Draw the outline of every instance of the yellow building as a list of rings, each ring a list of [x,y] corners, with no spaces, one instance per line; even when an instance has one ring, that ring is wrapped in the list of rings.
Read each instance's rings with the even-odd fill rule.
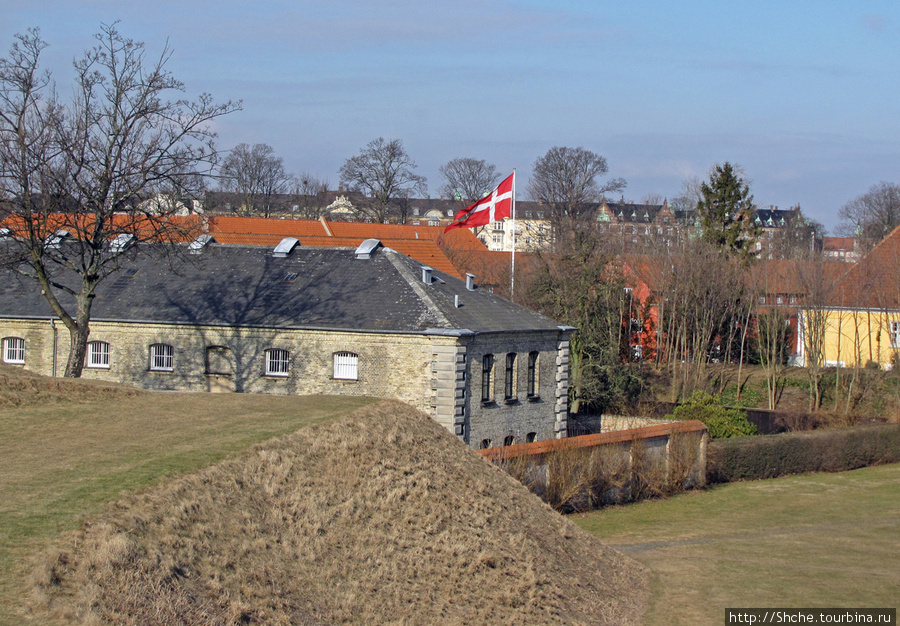
[[[832,279],[825,275],[811,277],[807,282],[811,286],[804,298],[798,320],[798,364],[805,366],[817,362],[823,366],[857,367],[873,363],[886,369],[892,367],[900,352],[900,276],[897,271],[900,261],[900,228],[896,228],[858,262],[841,275]]]

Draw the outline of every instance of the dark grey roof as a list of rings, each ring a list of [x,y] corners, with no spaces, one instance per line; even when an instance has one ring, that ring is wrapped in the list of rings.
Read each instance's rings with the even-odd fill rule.
[[[607,203],[607,209],[623,222],[634,223],[649,223],[654,221],[657,215],[662,209],[664,205],[637,204],[627,203]]]
[[[140,244],[121,254],[121,271],[100,283],[92,312],[92,319],[219,325],[297,327],[405,332],[422,332],[430,329],[485,332],[558,328],[556,322],[484,290],[468,291],[463,281],[433,269],[431,285],[422,282],[421,263],[388,249],[379,249],[368,259],[356,259],[355,249],[298,247],[286,258],[273,258],[271,248],[209,244],[200,255],[186,255],[166,260],[147,255],[149,244]],[[0,289],[0,317],[48,317],[52,314],[35,281],[5,271]],[[68,296],[61,299],[70,311],[73,300]],[[453,306],[457,295],[461,306]],[[71,284],[71,276],[61,280]]]

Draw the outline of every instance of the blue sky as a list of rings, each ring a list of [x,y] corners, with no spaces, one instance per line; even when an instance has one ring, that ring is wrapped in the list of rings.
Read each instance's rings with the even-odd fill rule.
[[[688,176],[704,178],[712,165],[727,160],[742,165],[759,205],[798,205],[833,231],[841,206],[879,181],[900,182],[900,5],[894,2],[799,1],[787,2],[659,2],[458,0],[454,2],[332,0],[324,2],[171,2],[0,0],[0,48],[5,56],[14,34],[36,25],[50,45],[45,58],[64,94],[71,80],[70,60],[88,46],[101,24],[119,20],[122,34],[147,43],[149,52],[158,54],[167,38],[175,53],[169,66],[191,95],[209,91],[218,101],[243,99],[243,110],[219,121],[220,146],[227,149],[241,142],[270,144],[292,172],[311,172],[337,186],[339,166],[374,137],[400,138],[435,195],[441,183],[438,166],[457,156],[485,159],[505,172],[517,167],[521,197],[534,160],[554,145],[582,146],[607,157],[611,176],[626,178],[625,199],[639,201],[648,194],[675,197]]]

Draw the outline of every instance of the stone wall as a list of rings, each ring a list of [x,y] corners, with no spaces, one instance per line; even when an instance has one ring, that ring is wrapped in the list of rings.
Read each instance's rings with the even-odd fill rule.
[[[126,383],[157,390],[291,394],[359,395],[397,399],[418,408],[477,448],[484,439],[498,446],[508,437],[522,443],[531,432],[537,441],[565,435],[568,362],[567,331],[541,331],[474,334],[468,331],[438,331],[414,334],[261,328],[245,328],[95,321],[91,324],[90,340],[109,343],[109,367],[100,368],[85,367],[82,377]],[[25,338],[25,368],[49,376],[63,374],[69,349],[69,333],[61,323],[44,320],[0,320],[0,336]],[[358,355],[358,376],[355,381],[334,378],[334,353],[347,351]],[[154,371],[150,364],[150,345],[165,344],[173,347],[173,371]],[[291,354],[287,375],[266,375],[266,350],[283,349]],[[482,360],[485,354],[495,354],[490,402],[481,402]],[[516,353],[512,398],[504,397],[505,359],[508,353]],[[537,351],[536,395],[527,396],[528,354]]]
[[[565,436],[568,387],[568,333],[520,332],[516,333],[486,333],[477,335],[467,343],[466,354],[469,387],[468,408],[470,429],[468,442],[475,447],[502,445],[508,437],[516,443],[524,443],[531,432],[537,441]],[[536,372],[536,393],[530,398],[527,393],[528,360],[530,352],[538,352]],[[484,357],[487,353],[494,355],[488,400],[483,401],[482,386]],[[508,399],[505,394],[506,372],[506,356],[511,353],[516,353],[512,395]]]

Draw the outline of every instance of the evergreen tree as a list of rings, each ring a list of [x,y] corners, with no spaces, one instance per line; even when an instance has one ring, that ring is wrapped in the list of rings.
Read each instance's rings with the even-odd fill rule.
[[[721,165],[716,165],[710,174],[710,180],[701,184],[701,197],[697,204],[697,208],[701,221],[704,240],[728,252],[733,252],[749,258],[754,252],[755,245],[761,234],[761,228],[753,224],[753,198],[746,183],[728,161]]]

